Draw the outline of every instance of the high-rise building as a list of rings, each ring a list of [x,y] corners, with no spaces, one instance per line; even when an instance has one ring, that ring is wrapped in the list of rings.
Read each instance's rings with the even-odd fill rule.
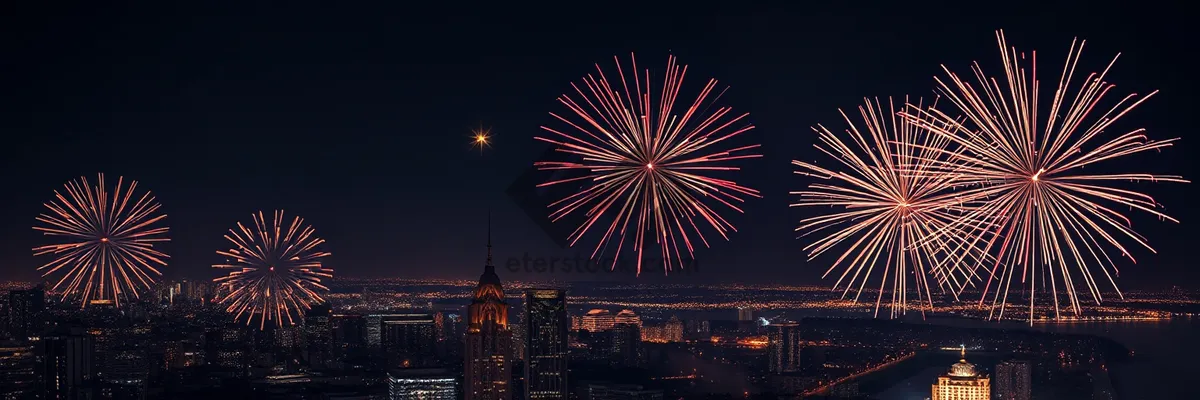
[[[388,359],[389,366],[393,368],[398,367],[432,367],[436,362],[436,333],[433,316],[429,314],[386,314],[379,317],[382,325],[381,332],[381,344]]]
[[[1028,361],[1020,360],[1011,360],[1000,363],[996,366],[994,383],[995,393],[995,399],[1004,400],[1030,400],[1032,396],[1032,375],[1031,366]]]
[[[754,309],[752,308],[743,306],[737,308],[738,320],[741,321],[754,321]]]
[[[569,320],[566,309],[566,291],[554,289],[530,289],[525,292],[525,310],[524,325],[526,357],[524,374],[526,400],[547,399],[566,400],[569,390],[567,385],[568,337]]]
[[[394,400],[457,400],[458,382],[455,375],[444,369],[401,369],[388,372],[389,399]]]
[[[313,306],[305,315],[304,338],[306,360],[311,368],[326,368],[331,365],[333,353],[333,342],[332,311],[330,306],[326,303]]]
[[[640,324],[628,323],[617,323],[612,330],[611,347],[611,361],[613,365],[627,367],[636,367],[640,365],[642,360],[641,331]]]
[[[793,322],[784,322],[770,325],[768,352],[770,373],[783,373],[798,372],[800,368],[800,352],[802,343],[798,324]]]
[[[40,391],[43,399],[73,399],[80,398],[93,377],[95,372],[93,366],[94,344],[92,336],[84,334],[68,334],[43,337],[38,343],[36,352],[41,384]]]
[[[615,322],[615,318],[610,311],[602,309],[594,309],[589,311],[582,317],[581,324],[581,329],[591,332],[598,332],[607,331],[611,329]]]
[[[492,263],[489,217],[488,253],[484,271],[473,293],[473,299],[468,308],[468,325],[466,333],[464,356],[464,400],[509,400],[511,396],[510,383],[511,379],[512,333],[508,325],[508,307],[500,280]]]
[[[677,316],[673,316],[666,324],[664,328],[667,342],[682,342],[684,337],[684,324]]]
[[[11,337],[24,339],[41,333],[40,318],[45,308],[44,295],[44,288],[40,285],[31,289],[10,291],[7,310],[8,327]]]
[[[969,363],[965,359],[965,347],[962,352],[962,357],[959,362],[952,365],[948,373],[939,377],[937,383],[932,386],[932,400],[987,400],[991,398],[991,391],[989,378],[979,373],[974,365]]]
[[[34,346],[17,342],[2,342],[0,346],[0,399],[20,399],[37,398],[37,386],[36,361]]]

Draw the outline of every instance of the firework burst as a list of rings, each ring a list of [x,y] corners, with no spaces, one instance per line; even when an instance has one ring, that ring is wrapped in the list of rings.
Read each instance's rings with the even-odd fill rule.
[[[1178,176],[1143,173],[1105,173],[1100,170],[1084,172],[1080,169],[1102,162],[1171,146],[1177,139],[1158,141],[1148,139],[1141,128],[1104,140],[1104,131],[1156,92],[1139,99],[1131,93],[1107,109],[1100,103],[1114,86],[1104,80],[1116,57],[1102,72],[1089,74],[1077,89],[1071,87],[1084,42],[1073,42],[1049,107],[1039,120],[1039,88],[1036,72],[1036,52],[1030,54],[1027,67],[1025,54],[1008,47],[1002,32],[996,32],[1005,72],[1002,81],[987,77],[977,63],[972,68],[976,81],[970,84],[943,66],[948,78],[937,78],[940,93],[965,117],[954,119],[934,108],[906,114],[907,118],[967,149],[950,157],[953,168],[974,181],[970,188],[959,193],[962,198],[982,201],[981,205],[961,217],[993,230],[996,235],[981,242],[998,257],[985,265],[990,272],[980,304],[991,294],[992,317],[1003,318],[1011,286],[1017,279],[1029,289],[1029,310],[1031,321],[1034,313],[1034,293],[1040,285],[1054,300],[1055,317],[1059,317],[1059,292],[1065,289],[1070,308],[1077,314],[1082,310],[1076,286],[1084,286],[1097,304],[1103,300],[1098,280],[1106,279],[1121,296],[1114,279],[1118,269],[1109,252],[1114,249],[1135,262],[1125,242],[1131,241],[1152,251],[1147,241],[1130,227],[1130,220],[1113,206],[1143,211],[1169,221],[1178,222],[1157,209],[1161,206],[1144,193],[1113,187],[1116,181],[1155,181],[1188,182]]]
[[[55,199],[44,204],[49,213],[39,215],[36,219],[41,225],[32,227],[46,236],[55,238],[57,243],[33,248],[34,256],[53,255],[55,259],[37,269],[43,272],[43,277],[61,274],[50,291],[61,293],[63,301],[74,296],[83,307],[94,302],[110,302],[119,307],[122,300],[139,298],[141,290],[150,290],[156,276],[162,275],[155,266],[166,266],[167,255],[155,247],[156,243],[167,242],[168,227],[155,227],[167,215],[159,213],[160,205],[148,191],[136,197],[137,181],[132,181],[125,187],[123,178],[119,178],[110,195],[103,174],[99,174],[95,187],[84,177],[67,183],[62,191],[55,191]]]
[[[843,139],[822,125],[813,128],[819,141],[815,148],[839,162],[839,168],[831,169],[800,161],[792,162],[801,169],[795,173],[819,179],[805,190],[791,192],[799,198],[793,207],[821,206],[831,211],[802,220],[796,230],[804,236],[819,237],[805,247],[810,261],[832,249],[845,248],[825,273],[825,277],[842,268],[834,288],[844,285],[843,298],[854,289],[854,301],[858,300],[870,280],[879,287],[874,309],[877,316],[886,292],[890,294],[889,307],[892,318],[902,314],[909,308],[908,292],[915,288],[917,302],[932,307],[932,288],[953,294],[971,281],[959,264],[972,263],[986,256],[969,241],[960,240],[962,234],[976,231],[957,218],[963,206],[952,190],[960,176],[944,171],[941,161],[954,151],[948,150],[951,141],[899,118],[891,101],[884,107],[877,99],[859,107],[863,129],[843,112],[842,116],[849,126]],[[940,236],[936,232],[954,233]]]
[[[322,294],[329,290],[321,281],[332,277],[333,270],[322,267],[322,259],[331,254],[315,250],[325,241],[315,236],[315,230],[310,226],[305,226],[302,218],[296,217],[286,226],[283,211],[275,211],[269,225],[262,212],[251,215],[255,226],[248,227],[239,222],[236,229],[232,229],[224,236],[234,247],[217,253],[227,258],[226,264],[214,264],[213,268],[233,270],[227,275],[214,280],[222,289],[225,294],[218,299],[237,320],[245,320],[249,326],[257,316],[261,330],[271,320],[278,326],[294,324],[302,312],[325,301]]]
[[[556,151],[576,157],[581,161],[545,161],[534,163],[540,170],[579,170],[582,176],[544,182],[537,187],[567,184],[582,186],[578,192],[551,204],[551,219],[555,221],[574,213],[583,213],[585,221],[568,237],[572,246],[598,223],[604,232],[592,254],[593,260],[615,241],[617,255],[621,254],[627,232],[633,231],[632,249],[638,255],[637,270],[640,275],[644,249],[652,242],[660,247],[665,272],[684,259],[682,249],[690,256],[694,249],[693,236],[706,246],[708,242],[701,230],[700,225],[710,226],[723,238],[736,229],[707,203],[706,199],[738,212],[744,196],[760,197],[758,191],[707,174],[718,171],[738,171],[729,161],[761,156],[753,153],[758,145],[727,148],[727,140],[752,129],[745,121],[747,114],[732,116],[730,107],[709,108],[721,95],[713,96],[718,81],[710,79],[691,105],[676,112],[675,105],[687,67],[678,65],[674,56],[669,57],[664,82],[657,99],[652,99],[649,69],[639,73],[635,59],[631,56],[631,70],[623,70],[616,56],[617,87],[613,85],[597,63],[596,73],[587,75],[581,85],[573,84],[575,94],[564,94],[558,99],[576,118],[550,114],[565,125],[564,129],[541,127],[549,135],[535,138],[555,146]],[[600,221],[606,216],[612,220],[608,223]]]

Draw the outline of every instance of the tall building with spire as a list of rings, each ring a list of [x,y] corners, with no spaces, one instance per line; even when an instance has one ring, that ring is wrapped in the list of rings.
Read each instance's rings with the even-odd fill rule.
[[[513,353],[512,340],[512,332],[508,324],[508,308],[500,279],[496,274],[491,252],[491,225],[489,214],[488,231],[488,251],[485,269],[473,294],[473,299],[468,308],[468,326],[465,339],[464,382],[464,400],[511,400],[510,380]]]
[[[932,400],[989,400],[991,396],[990,380],[987,376],[980,374],[974,365],[969,363],[965,359],[965,345],[961,351],[961,357],[959,362],[952,365],[948,373],[938,378],[938,382],[932,386]]]

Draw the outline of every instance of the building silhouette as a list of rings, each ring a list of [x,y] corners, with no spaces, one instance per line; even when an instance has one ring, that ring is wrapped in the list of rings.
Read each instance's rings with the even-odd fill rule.
[[[510,384],[513,349],[512,342],[512,332],[508,325],[508,308],[500,279],[496,273],[492,260],[489,217],[488,242],[488,253],[484,271],[473,294],[473,299],[468,308],[468,327],[465,335],[464,366],[464,400],[509,400],[511,396]]]
[[[523,319],[525,346],[525,396],[527,400],[540,399],[566,399],[569,391],[567,384],[568,339],[569,319],[567,314],[565,291],[554,289],[530,289],[525,292],[525,315]]]
[[[1009,360],[996,365],[994,382],[995,399],[1006,400],[1030,400],[1032,396],[1032,375],[1031,366],[1028,361],[1020,360]]]
[[[42,337],[38,342],[36,354],[40,378],[42,399],[61,400],[84,398],[95,373],[93,366],[94,344],[92,337],[86,334],[66,334]]]
[[[45,292],[43,287],[39,285],[33,288],[24,290],[13,290],[9,292],[7,312],[6,318],[9,332],[11,337],[23,340],[41,333],[40,321],[45,307]]]
[[[768,351],[770,372],[778,374],[796,372],[800,371],[800,352],[802,343],[798,324],[793,322],[783,322],[770,325],[770,329]]]
[[[436,332],[433,314],[386,314],[380,316],[382,326],[381,331],[381,344],[388,359],[389,367],[432,367],[436,362]]]
[[[991,390],[989,378],[979,373],[974,365],[969,363],[965,359],[965,346],[961,353],[961,358],[959,362],[952,365],[948,373],[939,377],[937,383],[932,386],[932,400],[987,400],[991,398]]]

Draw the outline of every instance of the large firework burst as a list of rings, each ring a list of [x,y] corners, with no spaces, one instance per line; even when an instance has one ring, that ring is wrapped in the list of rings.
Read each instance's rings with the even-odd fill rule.
[[[232,229],[225,236],[235,247],[216,253],[228,258],[225,264],[213,264],[213,268],[233,270],[226,276],[215,279],[224,293],[218,300],[239,320],[244,319],[249,326],[257,316],[261,330],[271,320],[278,326],[294,324],[302,312],[326,300],[321,294],[329,290],[322,282],[322,278],[332,278],[333,270],[322,267],[322,259],[331,254],[315,250],[325,241],[315,236],[315,230],[310,226],[305,226],[302,218],[295,217],[286,225],[283,211],[275,211],[269,225],[261,211],[252,215],[254,225],[252,229],[239,222],[236,229]]]
[[[1055,316],[1059,315],[1059,291],[1065,289],[1071,310],[1081,312],[1076,286],[1080,279],[1097,304],[1103,299],[1096,275],[1102,274],[1120,296],[1114,278],[1118,268],[1106,248],[1115,249],[1123,256],[1135,261],[1123,241],[1132,241],[1152,251],[1147,241],[1131,228],[1129,219],[1113,206],[1140,210],[1166,220],[1178,222],[1157,209],[1161,206],[1146,194],[1113,186],[1116,181],[1157,181],[1188,182],[1177,176],[1142,173],[1106,173],[1098,169],[1085,172],[1081,169],[1105,161],[1171,146],[1176,139],[1157,141],[1148,139],[1141,128],[1104,140],[1104,131],[1155,93],[1140,98],[1130,93],[1098,116],[1092,112],[1104,110],[1101,101],[1114,86],[1104,80],[1116,57],[1102,72],[1089,74],[1072,94],[1072,82],[1084,42],[1073,42],[1049,108],[1039,115],[1039,87],[1036,74],[1036,52],[1030,54],[1027,68],[1025,54],[1008,47],[1002,32],[996,32],[1006,76],[1001,80],[988,78],[977,63],[972,68],[977,84],[968,83],[945,67],[948,79],[937,78],[939,90],[965,118],[957,119],[935,109],[905,114],[910,119],[967,149],[952,156],[952,167],[974,180],[972,187],[958,193],[961,198],[984,200],[982,204],[961,218],[978,222],[978,226],[994,226],[996,236],[983,241],[985,248],[996,251],[996,261],[985,264],[991,273],[979,304],[991,293],[993,317],[1002,318],[1012,283],[1018,279],[1029,288],[1030,319],[1034,313],[1034,294],[1040,283],[1054,299]]]
[[[909,308],[908,292],[915,289],[918,302],[932,307],[931,288],[954,294],[971,280],[958,266],[965,262],[971,265],[985,256],[969,241],[961,239],[963,234],[976,231],[957,219],[963,205],[952,190],[959,177],[956,173],[945,171],[940,161],[953,152],[948,150],[951,141],[898,117],[892,101],[882,106],[877,99],[859,107],[863,129],[843,112],[842,116],[849,125],[844,140],[822,125],[813,128],[820,143],[813,146],[839,162],[840,168],[829,169],[811,163],[793,161],[801,170],[795,173],[820,179],[805,190],[790,193],[799,197],[793,207],[823,206],[828,212],[802,220],[797,230],[804,236],[819,235],[806,249],[810,261],[825,252],[849,243],[824,275],[843,269],[834,286],[838,288],[845,282],[843,297],[855,290],[854,301],[858,300],[869,281],[877,280],[878,292],[875,309],[877,315],[886,293],[890,293],[889,305],[892,318],[902,314]]]
[[[160,205],[148,191],[135,198],[136,180],[125,186],[123,178],[119,178],[110,195],[103,174],[99,174],[94,187],[85,176],[67,183],[62,191],[55,191],[55,199],[43,205],[51,212],[35,217],[41,225],[32,228],[58,240],[54,244],[33,248],[34,256],[52,254],[55,259],[37,269],[46,277],[62,273],[50,290],[61,294],[63,300],[74,297],[84,306],[96,302],[110,302],[119,307],[122,300],[139,298],[141,290],[150,290],[155,277],[162,274],[154,265],[165,266],[168,256],[155,247],[155,243],[170,241],[166,236],[169,228],[154,226],[167,216],[159,213]]]
[[[615,254],[620,255],[628,230],[633,229],[633,251],[638,255],[637,270],[640,275],[644,248],[652,241],[660,247],[665,272],[683,260],[682,246],[690,257],[694,248],[692,234],[707,246],[708,242],[698,225],[709,225],[725,239],[735,228],[703,200],[707,198],[739,212],[743,196],[760,197],[758,192],[732,181],[706,176],[713,171],[738,171],[729,161],[761,156],[750,152],[759,145],[727,148],[727,140],[752,129],[744,120],[748,113],[733,117],[729,107],[718,107],[710,113],[709,108],[721,94],[706,102],[713,94],[717,81],[711,79],[687,108],[677,111],[675,105],[687,67],[679,66],[673,56],[669,56],[663,85],[657,99],[652,99],[649,69],[640,74],[633,55],[628,77],[615,56],[620,86],[613,86],[597,63],[597,74],[584,77],[582,86],[573,84],[576,95],[565,94],[557,99],[575,115],[575,120],[553,113],[569,129],[541,128],[552,135],[535,138],[556,146],[556,151],[579,157],[581,161],[545,161],[534,163],[541,170],[581,170],[583,175],[544,183],[538,187],[565,184],[581,185],[581,190],[552,204],[551,219],[556,220],[580,211],[586,218],[569,237],[572,246],[607,215],[610,221],[592,254],[594,259],[613,241],[616,245]]]

